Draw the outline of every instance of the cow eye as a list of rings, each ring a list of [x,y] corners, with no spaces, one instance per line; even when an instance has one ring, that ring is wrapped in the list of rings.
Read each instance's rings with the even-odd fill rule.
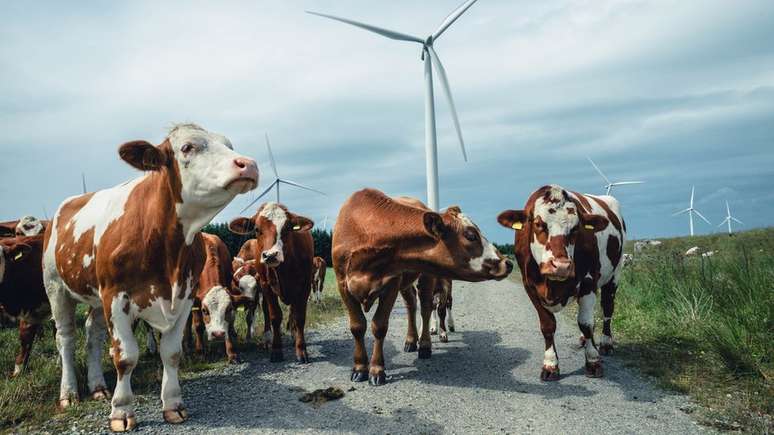
[[[185,154],[187,154],[193,150],[194,148],[193,144],[187,143],[181,147],[181,151]]]
[[[478,240],[478,235],[475,231],[468,229],[466,229],[463,233],[464,237],[469,241],[474,242]]]

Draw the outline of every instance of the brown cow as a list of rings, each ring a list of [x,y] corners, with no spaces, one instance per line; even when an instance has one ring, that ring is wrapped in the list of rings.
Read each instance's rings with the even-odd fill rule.
[[[258,266],[254,256],[256,240],[252,238],[243,244],[238,254],[234,259],[232,263],[232,287],[240,292],[244,296],[235,302],[235,306],[239,311],[244,310],[246,313],[246,322],[247,328],[246,341],[251,341],[254,335],[253,325],[255,321],[255,314],[259,299],[259,292],[260,288],[256,277],[258,273]],[[268,308],[264,302],[264,318],[268,320]]]
[[[310,231],[314,224],[310,219],[291,212],[283,205],[271,201],[260,206],[256,214],[251,218],[240,217],[231,221],[228,228],[238,234],[256,233],[256,245],[255,257],[260,259],[259,274],[259,282],[263,281],[262,289],[265,303],[267,304],[273,332],[272,347],[270,361],[275,362],[283,360],[281,336],[282,313],[277,299],[290,306],[289,323],[295,336],[295,351],[297,362],[309,363],[304,334],[307,304],[311,288],[312,268],[314,253],[313,241]]]
[[[110,418],[110,429],[114,431],[130,430],[136,426],[130,376],[138,361],[139,349],[131,328],[133,320],[141,318],[161,333],[159,351],[163,364],[161,391],[163,418],[170,423],[182,423],[187,417],[178,378],[178,368],[182,351],[182,339],[205,258],[200,230],[238,194],[254,189],[258,181],[258,170],[255,161],[237,154],[227,138],[192,124],[182,124],[174,127],[160,145],[155,146],[145,141],[132,141],[119,146],[119,155],[124,161],[145,173],[140,177],[112,188],[73,197],[64,201],[46,231],[43,264],[44,281],[57,329],[57,345],[61,358],[62,376],[59,405],[66,408],[79,398],[74,355],[75,338],[74,325],[76,303],[86,303],[94,308],[87,326],[88,389],[96,399],[109,397],[101,367],[101,357],[106,323],[112,340],[111,355],[118,374]]]
[[[439,335],[440,342],[448,342],[447,324],[448,319],[448,332],[454,332],[455,328],[452,311],[453,304],[452,285],[452,279],[437,278],[433,294],[433,309],[430,322],[430,333]]]
[[[192,312],[192,326],[195,333],[195,348],[197,352],[203,353],[205,348],[205,331],[207,341],[225,341],[225,349],[229,363],[237,363],[237,355],[234,349],[234,319],[235,301],[241,298],[242,294],[231,294],[232,273],[231,256],[225,243],[216,235],[202,233],[206,258],[195,297]]]
[[[558,380],[560,375],[554,339],[556,324],[554,313],[561,311],[572,299],[577,299],[579,307],[577,321],[583,336],[581,344],[585,347],[586,375],[590,377],[600,377],[604,374],[593,336],[594,310],[597,287],[602,289],[602,307],[604,315],[603,335],[599,351],[607,353],[612,351],[612,335],[610,330],[618,279],[622,263],[621,259],[625,233],[625,226],[617,200],[611,196],[596,196],[570,192],[554,184],[539,188],[530,196],[523,210],[506,210],[497,217],[500,224],[516,230],[514,251],[521,271],[524,287],[538,314],[541,330],[545,340],[545,352],[541,380],[548,381]]]
[[[333,265],[341,297],[348,310],[350,327],[355,343],[352,381],[359,382],[369,379],[372,385],[383,385],[386,380],[384,367],[383,344],[388,328],[388,319],[398,293],[408,291],[420,273],[447,278],[468,281],[479,281],[505,278],[513,267],[481,233],[477,226],[456,207],[451,207],[443,213],[437,213],[410,203],[417,200],[390,198],[378,190],[365,189],[352,194],[341,208],[333,234]],[[369,367],[364,339],[366,324],[364,310],[368,311],[378,298],[379,302],[372,321],[372,332],[375,338],[372,356]],[[421,357],[430,357],[430,338],[428,328],[424,327],[419,343]],[[423,325],[427,325],[430,315],[432,295],[419,295],[422,308]]]
[[[327,264],[325,260],[321,257],[316,256],[313,260],[312,292],[315,298],[315,301],[319,303],[322,299],[322,293],[323,293]]]
[[[27,365],[30,353],[34,340],[42,325],[50,314],[50,308],[43,283],[41,262],[43,249],[43,234],[32,236],[22,236],[0,239],[0,306],[5,315],[18,320],[21,349],[16,358],[14,369],[12,376],[18,376]]]
[[[50,225],[50,221],[44,220],[42,221],[33,216],[28,216],[21,217],[21,219],[12,221],[0,222],[0,237],[31,236],[43,233],[46,227]]]

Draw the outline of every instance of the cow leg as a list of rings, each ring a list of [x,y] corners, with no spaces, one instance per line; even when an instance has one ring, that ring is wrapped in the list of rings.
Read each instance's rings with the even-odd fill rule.
[[[402,278],[398,277],[384,285],[378,304],[377,309],[372,319],[371,327],[374,338],[373,350],[370,363],[369,374],[369,380],[372,385],[376,386],[386,384],[386,379],[385,366],[383,350],[383,345],[388,329],[390,315],[399,291],[399,287]]]
[[[354,340],[354,345],[353,358],[354,362],[351,377],[352,382],[362,382],[368,379],[368,357],[366,352],[364,339],[367,319],[359,302],[350,294],[346,283],[346,279],[339,277],[337,272],[338,287],[341,298],[347,310],[349,321],[350,330]]]
[[[436,310],[438,318],[439,336],[439,340],[444,343],[448,342],[448,336],[446,328],[446,303],[442,301],[438,305]]]
[[[447,320],[448,328],[449,332],[455,332],[455,326],[452,311],[453,303],[452,290],[453,289],[449,288],[446,305],[447,311]]]
[[[190,310],[191,300],[185,300],[181,315],[171,329],[161,335],[159,352],[163,365],[163,372],[161,390],[163,417],[166,422],[172,424],[180,424],[188,418],[188,414],[184,406],[178,375],[179,365],[182,355],[182,339]]]
[[[601,338],[601,342],[599,348],[599,352],[604,355],[611,354],[613,353],[613,341],[611,329],[611,326],[614,309],[614,302],[618,284],[611,280],[610,282],[601,287],[601,302],[603,313],[603,334]]]
[[[418,333],[416,323],[417,293],[416,289],[413,284],[401,288],[400,292],[405,304],[407,311],[407,321],[408,319],[407,332],[404,347],[404,352],[413,352],[417,351]]]
[[[429,331],[431,335],[436,335],[437,333],[437,328],[438,322],[436,310],[434,307],[431,312]]]
[[[88,387],[93,399],[98,400],[106,400],[110,398],[110,395],[106,385],[101,365],[103,349],[106,338],[107,329],[104,316],[104,310],[98,308],[96,309],[91,309],[85,325],[86,333],[87,358],[88,374]]]
[[[420,313],[422,320],[422,328],[419,340],[418,358],[423,359],[431,358],[432,353],[431,328],[432,328],[430,319],[433,312],[433,291],[432,287],[424,285],[417,285],[418,294],[420,305]]]
[[[148,354],[155,355],[158,351],[158,347],[157,343],[154,329],[150,325],[143,321],[144,327],[146,331],[146,346]]]
[[[50,283],[54,288],[47,288],[47,291],[56,328],[56,343],[60,358],[62,373],[58,406],[63,409],[68,407],[78,401],[78,390],[74,358],[75,334],[75,301],[66,294],[66,290],[55,283]]]
[[[268,296],[268,308],[271,324],[273,334],[272,339],[270,359],[271,362],[279,362],[284,360],[282,345],[282,313],[277,296],[273,293]]]
[[[556,320],[554,314],[543,307],[540,302],[530,297],[537,310],[539,319],[541,332],[544,337],[545,344],[544,359],[540,377],[541,381],[555,381],[560,379],[560,372],[558,362],[558,358],[554,341],[554,337],[556,329]]]
[[[108,321],[112,343],[111,353],[117,374],[116,386],[111,404],[112,408],[110,418],[110,429],[115,432],[122,432],[131,430],[137,425],[133,408],[133,394],[131,386],[131,376],[139,357],[139,348],[132,330],[132,321],[131,316],[123,310],[129,303],[129,298],[125,292],[121,292],[111,300],[103,301],[105,313]]]
[[[290,315],[294,320],[295,351],[297,362],[304,364],[309,363],[309,359],[306,348],[305,335],[304,331],[306,315],[308,295],[306,297],[301,299],[301,301],[290,306]]]
[[[225,340],[225,344],[224,344],[228,362],[230,364],[234,364],[238,363],[238,356],[235,350],[234,342],[237,338],[236,333],[234,327],[234,322],[233,317],[228,323]]]
[[[593,332],[594,324],[594,311],[596,299],[596,293],[593,291],[581,297],[578,300],[579,307],[577,321],[578,319],[578,325],[585,339],[585,356],[586,362],[585,366],[586,376],[591,377],[602,377],[603,371],[599,355],[594,342]]]
[[[197,307],[198,308],[191,313],[191,326],[193,331],[194,339],[194,346],[195,352],[205,356],[206,352],[206,345],[204,337],[205,333],[205,327],[202,312],[201,314],[201,309]]]
[[[268,304],[268,300],[269,296],[265,293],[261,302],[264,321],[264,329],[262,341],[263,347],[269,350],[272,337],[271,329],[270,316]]]
[[[246,342],[251,342],[253,337],[253,325],[255,320],[256,310],[256,306],[255,302],[250,302],[247,306],[245,310],[247,330],[246,335]]]
[[[15,377],[22,373],[27,367],[29,357],[34,340],[40,328],[40,323],[34,322],[34,323],[23,320],[19,320],[19,329],[20,351],[16,358],[12,377]]]

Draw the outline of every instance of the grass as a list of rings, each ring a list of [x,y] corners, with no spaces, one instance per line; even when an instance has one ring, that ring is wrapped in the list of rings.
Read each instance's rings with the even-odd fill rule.
[[[774,229],[745,231],[732,237],[721,234],[689,238],[665,239],[660,246],[646,248],[636,256],[634,264],[625,267],[617,295],[613,329],[617,344],[616,351],[627,361],[658,380],[661,385],[690,395],[705,407],[696,417],[702,422],[726,430],[740,430],[752,433],[774,433],[772,416],[774,412]],[[684,251],[698,245],[702,251],[718,251],[711,257],[684,257]],[[632,242],[626,245],[626,251],[632,253]]]
[[[30,359],[28,370],[19,377],[12,379],[8,377],[13,369],[14,359],[19,347],[17,328],[0,329],[0,432],[30,432],[42,424],[53,425],[54,429],[68,428],[67,423],[88,413],[103,412],[106,405],[89,400],[85,400],[65,412],[57,412],[55,405],[59,393],[60,371],[58,360],[59,356],[55,345],[53,321],[46,323],[42,335],[36,339]],[[132,376],[133,390],[137,396],[149,395],[154,397],[158,395],[161,379],[161,363],[158,356],[146,354],[144,328],[138,328],[136,334],[141,352],[140,361]],[[344,313],[335,283],[335,277],[332,269],[327,270],[323,301],[318,304],[310,301],[307,312],[307,329],[312,329],[336,319]],[[220,350],[210,352],[206,359],[194,354],[181,362],[181,379],[187,379],[199,372],[225,365],[225,354]],[[85,383],[86,377],[86,367],[83,328],[77,328],[76,362],[81,398],[89,398]],[[255,345],[243,342],[247,327],[243,315],[238,315],[235,327],[240,337],[238,351],[255,349]],[[112,390],[115,385],[115,371],[107,352],[107,343],[102,364],[108,386]],[[77,313],[77,325],[83,325],[86,317],[86,306],[80,306]],[[283,307],[283,315],[287,316],[288,310]]]

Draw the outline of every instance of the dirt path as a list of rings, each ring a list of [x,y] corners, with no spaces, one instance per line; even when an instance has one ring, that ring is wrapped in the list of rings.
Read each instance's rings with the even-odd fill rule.
[[[605,358],[605,379],[587,379],[583,373],[583,352],[574,348],[579,332],[575,323],[563,317],[559,326],[557,344],[563,378],[557,383],[541,383],[538,378],[542,360],[543,339],[538,330],[536,315],[521,286],[509,280],[476,284],[455,283],[455,312],[457,332],[451,334],[449,343],[435,343],[432,360],[419,360],[416,353],[402,352],[406,323],[402,305],[393,313],[386,350],[389,384],[375,388],[365,383],[354,384],[349,381],[351,362],[351,336],[344,320],[308,335],[312,364],[302,366],[292,362],[269,364],[266,352],[254,352],[244,355],[247,362],[221,370],[206,372],[183,384],[184,396],[192,418],[184,426],[174,427],[162,423],[158,398],[147,398],[137,411],[142,433],[231,433],[238,431],[277,433],[315,432],[404,433],[693,433],[709,431],[692,422],[679,408],[688,399],[660,392],[626,368],[614,356]],[[336,385],[346,392],[345,398],[316,408],[297,399],[303,392]]]

